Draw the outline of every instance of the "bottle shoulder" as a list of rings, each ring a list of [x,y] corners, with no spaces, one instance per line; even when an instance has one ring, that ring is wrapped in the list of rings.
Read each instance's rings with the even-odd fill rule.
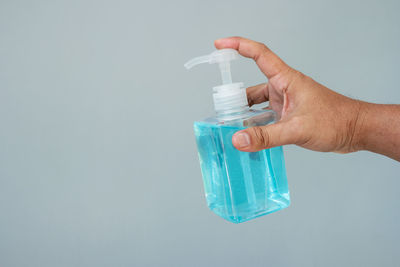
[[[276,114],[273,110],[269,109],[249,109],[248,111],[237,114],[232,114],[228,116],[215,116],[204,119],[205,120],[196,121],[194,125],[207,125],[211,127],[222,127],[220,126],[229,127],[235,127],[244,128],[256,126],[261,126],[271,124],[276,121]]]

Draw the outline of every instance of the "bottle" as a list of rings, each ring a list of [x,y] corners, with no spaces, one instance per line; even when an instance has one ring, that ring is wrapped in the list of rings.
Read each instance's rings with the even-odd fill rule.
[[[256,152],[241,152],[232,145],[232,137],[234,133],[247,127],[267,125],[275,122],[276,116],[272,110],[257,110],[249,108],[246,91],[242,83],[232,83],[230,67],[230,61],[237,59],[239,55],[235,49],[222,49],[214,52],[209,55],[198,57],[191,60],[184,65],[188,69],[202,63],[218,64],[221,72],[223,85],[214,87],[213,99],[216,116],[194,122],[194,128],[207,203],[210,209],[219,216],[233,223],[241,223],[270,213],[288,207],[290,202],[283,152],[282,147],[277,147]]]

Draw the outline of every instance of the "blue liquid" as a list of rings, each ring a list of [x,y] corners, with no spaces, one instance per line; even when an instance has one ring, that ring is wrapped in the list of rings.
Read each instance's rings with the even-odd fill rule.
[[[216,214],[229,221],[235,223],[240,223],[287,207],[290,203],[289,193],[287,181],[282,147],[278,147],[257,152],[242,152],[236,149],[232,144],[232,136],[235,132],[245,128],[241,127],[222,125],[205,121],[203,122],[195,122],[194,126],[200,161],[206,197],[209,208]]]

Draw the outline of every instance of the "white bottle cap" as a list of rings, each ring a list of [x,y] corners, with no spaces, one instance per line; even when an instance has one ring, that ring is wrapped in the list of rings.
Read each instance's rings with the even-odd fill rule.
[[[239,55],[237,51],[233,49],[222,49],[213,52],[209,55],[197,57],[187,62],[184,66],[189,69],[196,65],[203,63],[209,63],[211,64],[218,63],[220,69],[223,85],[217,86],[213,88],[214,90],[213,98],[214,100],[214,105],[216,112],[221,112],[223,113],[228,111],[231,112],[240,111],[248,107],[248,103],[246,91],[242,83],[232,83],[232,78],[230,68],[230,61],[237,59]]]

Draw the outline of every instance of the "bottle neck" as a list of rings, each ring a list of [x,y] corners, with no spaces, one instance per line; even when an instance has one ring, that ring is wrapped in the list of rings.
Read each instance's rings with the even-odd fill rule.
[[[236,119],[241,117],[241,116],[249,111],[249,107],[248,105],[244,105],[244,106],[229,108],[231,109],[219,110],[215,110],[217,117],[224,120]]]
[[[214,107],[218,117],[231,117],[244,112],[248,111],[249,107],[247,97],[246,90],[243,85],[243,83],[229,83],[231,84],[226,84],[214,87],[213,89],[214,91],[213,95]]]

